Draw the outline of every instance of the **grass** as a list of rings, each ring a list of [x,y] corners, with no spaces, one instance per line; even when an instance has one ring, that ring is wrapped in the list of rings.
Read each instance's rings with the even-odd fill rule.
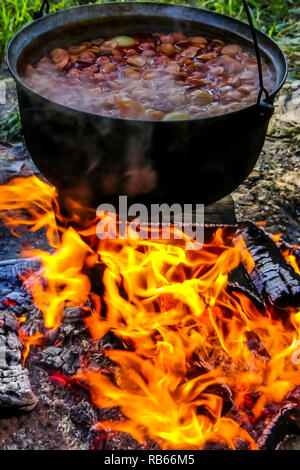
[[[32,21],[34,12],[40,10],[42,0],[1,0],[0,5],[0,53],[3,58],[3,56],[8,43],[15,33],[17,31],[24,25]],[[51,12],[54,9],[61,9],[78,4],[78,1],[74,0],[63,0],[59,2],[56,0],[50,0],[51,4]]]
[[[5,144],[13,142],[17,142],[22,140],[22,131],[21,127],[20,116],[18,112],[13,112],[7,117],[0,117],[0,142]]]
[[[295,55],[297,45],[293,43],[294,36],[300,34],[299,22],[300,18],[300,0],[248,0],[256,26],[263,31],[271,36],[279,38],[282,43],[288,52],[290,51]],[[1,0],[0,9],[0,54],[2,57],[9,41],[18,29],[32,20],[32,16],[35,11],[39,10],[42,0]],[[218,1],[212,0],[171,0],[173,1],[164,0],[168,3],[183,3],[213,10],[242,20],[246,19],[241,0],[222,0]],[[67,8],[75,5],[89,3],[99,3],[107,0],[50,0],[51,7],[51,11]],[[285,32],[289,33],[285,36]]]
[[[280,122],[280,126],[278,127],[274,127],[270,132],[270,136],[281,139],[287,138],[291,140],[291,138],[295,142],[300,142],[300,126],[297,124],[290,122]]]

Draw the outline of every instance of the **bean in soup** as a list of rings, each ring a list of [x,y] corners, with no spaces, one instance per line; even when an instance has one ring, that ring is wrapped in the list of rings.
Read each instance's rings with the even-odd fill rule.
[[[34,64],[27,65],[23,79],[34,91],[55,102],[77,109],[115,118],[125,118],[143,120],[178,120],[195,119],[238,110],[256,102],[258,91],[258,80],[257,61],[253,55],[236,44],[226,44],[217,39],[210,40],[200,36],[187,37],[182,31],[169,34],[154,34],[147,36],[119,36],[108,39],[98,38],[61,48],[54,49]],[[271,91],[275,83],[274,76],[270,68],[262,63],[265,88]]]

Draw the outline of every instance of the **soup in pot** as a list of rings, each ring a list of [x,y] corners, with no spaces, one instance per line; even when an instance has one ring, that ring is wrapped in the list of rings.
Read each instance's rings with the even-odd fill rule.
[[[114,118],[125,118],[141,120],[155,120],[159,121],[195,119],[234,111],[256,103],[258,92],[258,74],[256,57],[237,44],[227,44],[218,39],[210,39],[200,36],[187,37],[182,31],[169,34],[159,34],[131,36],[119,36],[108,39],[98,38],[72,45],[51,50],[37,62],[26,66],[23,79],[30,88],[41,95],[53,101],[72,108]],[[275,84],[274,74],[266,63],[262,64],[265,87],[271,91]]]

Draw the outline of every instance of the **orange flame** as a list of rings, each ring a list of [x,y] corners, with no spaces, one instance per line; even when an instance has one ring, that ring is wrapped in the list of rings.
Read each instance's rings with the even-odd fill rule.
[[[33,232],[45,227],[47,228],[47,236],[52,246],[56,246],[57,231],[54,214],[52,210],[51,202],[54,198],[56,194],[56,188],[42,181],[35,176],[27,178],[16,178],[5,185],[1,186],[0,201],[0,206],[1,218],[8,227],[12,229],[22,226],[27,226]]]
[[[85,259],[92,250],[80,239],[80,236],[71,228],[63,232],[61,245],[54,255],[38,250],[27,250],[26,254],[30,256],[37,257],[42,263],[42,268],[38,273],[29,275],[24,280],[26,286],[32,295],[36,306],[43,312],[45,324],[46,328],[57,328],[59,325],[63,316],[64,308],[81,304],[87,300],[90,290],[90,283],[88,277],[81,272],[84,266]]]
[[[29,335],[22,331],[22,329],[19,329],[19,336],[22,341],[24,346],[23,355],[23,360],[22,362],[24,367],[26,360],[29,354],[31,346],[34,345],[41,346],[43,343],[43,334],[38,331],[32,335]],[[18,323],[19,327],[25,320],[26,322],[26,317],[19,317],[18,319]]]
[[[186,251],[182,241],[145,240],[137,237],[131,239],[99,240],[95,235],[97,226],[93,224],[88,230],[76,231],[72,228],[64,229],[58,244],[54,217],[51,208],[51,198],[55,196],[55,189],[33,178],[16,180],[0,189],[0,210],[5,212],[3,217],[8,226],[13,228],[26,223],[33,231],[45,226],[51,245],[58,249],[50,254],[35,249],[28,252],[40,259],[42,266],[40,273],[27,276],[25,281],[37,307],[42,310],[46,328],[57,328],[62,319],[64,307],[80,305],[92,300],[91,315],[85,319],[93,339],[100,339],[110,330],[123,341],[124,350],[103,351],[114,363],[113,380],[102,371],[93,370],[85,363],[75,377],[90,389],[92,399],[98,407],[120,406],[126,420],[119,422],[101,422],[101,427],[128,432],[141,443],[148,437],[153,439],[164,449],[200,449],[209,441],[223,442],[234,449],[241,439],[247,442],[250,449],[256,449],[255,441],[230,415],[223,416],[224,397],[215,390],[231,390],[229,399],[239,409],[240,415],[248,414],[253,421],[260,416],[266,404],[273,401],[279,402],[300,383],[299,366],[291,360],[300,336],[300,311],[290,310],[285,317],[274,316],[271,311],[259,311],[246,296],[226,291],[229,273],[243,261],[250,272],[254,263],[242,240],[235,247],[224,230],[218,229],[212,240],[197,251]],[[103,297],[92,293],[86,270],[94,265],[102,265]],[[251,334],[261,345],[255,349],[250,347]],[[27,210],[27,219],[22,218],[21,209]]]
[[[294,250],[298,249],[300,248],[299,246],[294,244],[291,248],[286,248],[286,249],[282,251],[282,254],[288,263],[293,267],[294,271],[298,274],[300,274],[300,267],[297,262],[295,255],[293,254]],[[281,239],[283,234],[279,233],[280,234],[275,234],[271,236],[272,240],[277,244],[279,243]]]
[[[288,250],[286,250],[282,253],[286,260],[293,268],[296,273],[300,274],[300,268],[298,265],[295,255],[294,255]]]

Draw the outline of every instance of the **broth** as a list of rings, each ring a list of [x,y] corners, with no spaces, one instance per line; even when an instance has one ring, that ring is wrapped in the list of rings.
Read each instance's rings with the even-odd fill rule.
[[[36,92],[53,101],[69,107],[110,117],[144,120],[180,120],[201,118],[233,111],[246,107],[256,102],[258,93],[258,75],[256,58],[237,44],[226,44],[217,39],[208,39],[199,36],[188,37],[179,31],[171,34],[154,34],[146,36],[119,36],[106,40],[98,38],[50,51],[36,63],[27,65],[23,78],[26,84]],[[270,68],[263,62],[264,87],[271,91],[275,84],[274,76]]]

